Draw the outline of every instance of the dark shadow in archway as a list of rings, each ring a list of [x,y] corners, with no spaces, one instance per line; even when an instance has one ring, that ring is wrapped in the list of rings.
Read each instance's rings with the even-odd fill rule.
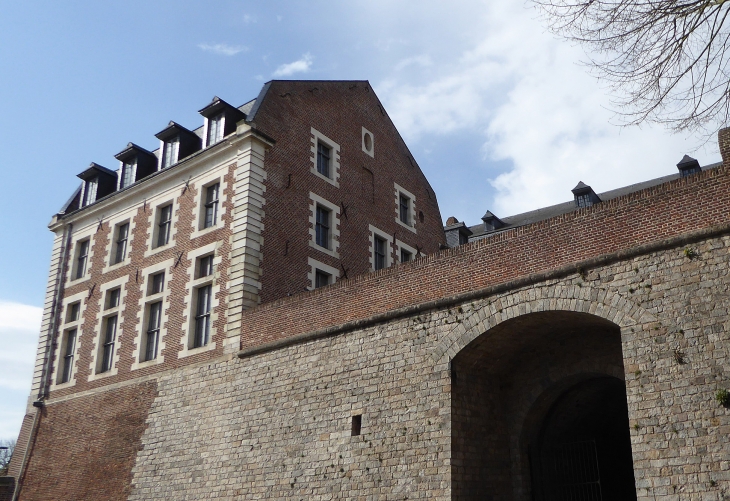
[[[452,362],[452,498],[462,500],[525,501],[571,498],[550,496],[554,485],[545,483],[545,465],[530,459],[551,455],[566,444],[592,441],[597,445],[613,440],[624,444],[628,443],[628,421],[620,330],[617,325],[594,315],[564,311],[551,311],[523,315],[501,323],[480,336],[458,353]],[[629,446],[620,453],[606,448],[606,462],[619,461],[620,465],[601,468],[610,479],[620,478],[618,492],[633,492],[633,467]],[[631,494],[618,498],[610,490],[603,494],[603,501],[614,499],[632,500]]]
[[[539,501],[561,501],[565,500],[588,501],[598,500],[607,501],[631,501],[636,499],[625,388],[623,381],[612,377],[599,377],[580,382],[567,391],[555,402],[544,420],[537,441],[529,446],[533,500]]]

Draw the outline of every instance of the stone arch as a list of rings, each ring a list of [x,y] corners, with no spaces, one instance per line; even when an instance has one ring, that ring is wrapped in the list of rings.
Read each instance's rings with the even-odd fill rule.
[[[585,284],[581,286],[554,282],[527,287],[504,294],[482,300],[485,304],[460,315],[454,326],[432,352],[433,360],[439,364],[446,364],[475,339],[494,327],[504,322],[529,313],[556,311],[566,311],[591,314],[612,322],[620,327],[622,334],[630,327],[658,321],[656,317],[630,299],[610,290]]]

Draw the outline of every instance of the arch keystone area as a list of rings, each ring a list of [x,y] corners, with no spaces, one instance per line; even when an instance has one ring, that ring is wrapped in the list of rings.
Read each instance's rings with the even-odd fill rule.
[[[518,290],[492,299],[485,298],[489,303],[480,308],[461,314],[458,321],[444,339],[432,352],[433,360],[439,364],[445,364],[476,338],[504,321],[534,312],[555,311],[568,311],[591,314],[605,319],[619,326],[622,330],[629,327],[657,321],[656,317],[630,299],[609,290],[585,285],[580,287],[573,285],[546,284],[541,286]]]

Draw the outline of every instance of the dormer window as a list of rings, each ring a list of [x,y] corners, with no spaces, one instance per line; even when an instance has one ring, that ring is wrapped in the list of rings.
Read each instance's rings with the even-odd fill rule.
[[[178,137],[176,137],[164,143],[164,147],[162,168],[167,168],[175,164],[178,160],[179,148],[180,142]]]
[[[676,165],[679,171],[680,177],[686,177],[693,174],[701,172],[701,168],[697,160],[685,154],[682,160]]]
[[[590,186],[586,185],[582,182],[581,182],[572,190],[571,190],[574,195],[574,202],[577,208],[582,208],[590,207],[601,202],[600,198],[598,197]]]
[[[119,184],[118,189],[123,189],[153,173],[157,170],[158,160],[154,154],[143,148],[132,143],[128,143],[127,147],[115,156],[121,163],[121,169],[119,177]]]
[[[208,119],[208,124],[207,145],[210,146],[217,143],[223,138],[224,127],[224,117],[222,113]]]
[[[166,128],[155,135],[160,141],[160,150],[159,169],[165,169],[171,167],[184,159],[188,156],[200,150],[202,141],[198,135],[171,120]]]
[[[77,176],[83,180],[81,199],[81,206],[84,207],[92,204],[103,197],[113,192],[117,186],[117,173],[95,163],[92,163],[87,169]]]
[[[120,190],[134,183],[136,167],[136,161],[131,161],[122,164],[122,171],[120,185]]]
[[[98,176],[90,179],[85,182],[84,193],[83,206],[86,206],[94,202],[96,199],[98,187]]]
[[[215,96],[209,105],[198,111],[206,119],[205,146],[211,146],[219,142],[227,135],[235,132],[238,122],[245,119],[246,115],[237,108],[229,104]]]

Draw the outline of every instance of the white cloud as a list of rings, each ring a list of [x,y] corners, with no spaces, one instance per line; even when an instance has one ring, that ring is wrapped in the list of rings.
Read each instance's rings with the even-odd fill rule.
[[[229,45],[224,43],[210,44],[206,43],[202,43],[197,46],[204,51],[226,56],[233,56],[239,53],[243,52],[248,51],[248,47],[235,45],[237,46]]]
[[[439,39],[451,45],[438,56],[420,46],[418,51],[430,53],[428,60],[421,56],[402,59],[376,87],[385,102],[392,118],[409,143],[445,142],[459,134],[478,132],[483,138],[484,163],[500,161],[512,167],[506,172],[480,181],[494,187],[493,200],[488,207],[483,192],[440,193],[440,201],[474,196],[474,205],[481,204],[480,212],[490,209],[501,217],[572,199],[570,191],[581,179],[599,192],[676,172],[674,164],[698,142],[674,136],[659,127],[621,128],[611,124],[608,94],[578,63],[584,54],[579,49],[550,36],[536,19],[534,11],[514,2],[502,1],[478,2],[461,7],[486,14],[472,18],[463,30],[481,35],[459,40],[445,32]],[[414,65],[424,66],[427,62],[439,71],[428,74],[412,71]],[[716,161],[715,155],[700,159],[701,164]],[[479,166],[471,166],[470,176],[479,176]],[[476,218],[482,214],[466,214],[461,217]]]
[[[310,53],[306,53],[298,60],[291,63],[281,65],[274,71],[273,76],[278,77],[290,76],[296,73],[305,73],[309,71],[313,62],[313,58]]]
[[[29,394],[36,350],[42,315],[42,308],[11,302],[0,301],[0,360],[0,427],[0,439],[13,439],[17,437],[25,410],[26,400]]]

